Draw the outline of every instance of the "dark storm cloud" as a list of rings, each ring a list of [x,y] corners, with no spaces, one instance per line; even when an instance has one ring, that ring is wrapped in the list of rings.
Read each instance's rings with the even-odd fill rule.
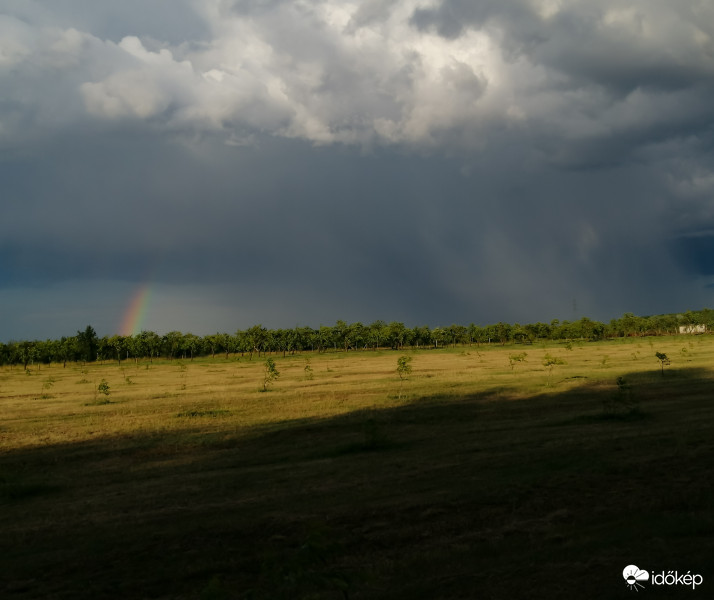
[[[502,38],[503,49],[511,61],[524,54],[535,65],[539,64],[558,69],[579,82],[594,82],[622,92],[642,87],[673,88],[686,87],[714,74],[711,59],[714,8],[705,3],[650,1],[621,2],[617,1],[599,1],[584,3],[524,0],[473,2],[466,0],[445,0],[434,7],[415,9],[411,22],[422,31],[432,29],[445,38],[457,38],[470,29],[497,31]]]
[[[3,186],[0,232],[0,304],[20,316],[1,325],[0,338],[44,335],[54,318],[69,333],[91,321],[113,334],[133,290],[150,281],[161,306],[147,326],[205,333],[252,325],[285,326],[345,320],[401,319],[409,324],[546,320],[582,315],[606,319],[628,311],[651,313],[699,307],[710,300],[713,173],[714,71],[710,9],[699,3],[655,3],[530,1],[429,4],[402,2],[218,2],[129,4],[77,14],[79,3],[4,3],[0,27],[0,176]]]
[[[698,3],[624,2],[599,2],[581,3],[516,1],[475,3],[458,0],[445,0],[433,8],[415,10],[412,23],[422,31],[434,31],[447,39],[456,39],[471,30],[494,32],[501,40],[501,48],[508,62],[527,61],[535,69],[546,69],[550,74],[549,80],[532,91],[555,110],[564,109],[561,116],[569,121],[567,128],[559,128],[554,114],[535,113],[531,123],[539,128],[537,141],[562,164],[584,165],[613,164],[631,158],[627,155],[641,146],[672,138],[693,136],[710,127],[712,120],[711,98],[714,93],[714,8]]]
[[[673,247],[673,251],[681,263],[687,267],[694,275],[703,276],[714,276],[714,232],[708,231],[679,237],[672,242]]]

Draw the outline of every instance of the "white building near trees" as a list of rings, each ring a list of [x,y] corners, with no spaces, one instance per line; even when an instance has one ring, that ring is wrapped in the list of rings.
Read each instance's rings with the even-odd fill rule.
[[[706,332],[706,325],[689,325],[679,326],[679,334],[697,334]]]

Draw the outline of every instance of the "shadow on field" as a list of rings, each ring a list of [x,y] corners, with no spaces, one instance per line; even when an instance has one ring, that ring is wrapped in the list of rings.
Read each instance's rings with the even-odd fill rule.
[[[623,383],[591,384],[584,380],[578,387],[559,392],[557,381],[547,393],[514,400],[506,389],[477,395],[418,398],[399,408],[365,410],[331,419],[278,422],[264,429],[237,430],[226,417],[226,428],[203,432],[205,415],[184,416],[187,425],[178,432],[108,438],[0,454],[0,595],[4,598],[314,598],[425,599],[452,598],[626,598],[631,594],[621,572],[632,563],[643,569],[700,573],[710,586],[714,553],[714,496],[709,479],[714,450],[711,372],[685,369],[629,374]],[[648,595],[663,598],[691,597],[692,588],[649,586]]]

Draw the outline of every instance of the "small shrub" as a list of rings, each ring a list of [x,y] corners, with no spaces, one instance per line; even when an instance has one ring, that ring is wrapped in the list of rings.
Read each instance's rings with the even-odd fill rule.
[[[515,365],[518,363],[525,362],[527,355],[526,351],[521,353],[509,355],[508,359],[511,370],[514,371]]]
[[[184,362],[180,361],[178,363],[178,368],[180,373],[179,377],[181,382],[179,386],[179,390],[187,390],[186,380],[187,376],[187,371],[188,367]]]
[[[564,360],[558,357],[551,356],[550,354],[546,353],[544,357],[543,364],[549,371],[548,385],[550,385],[553,370],[555,366],[567,364]]]
[[[411,363],[412,357],[404,355],[399,357],[397,363],[397,371],[399,375],[400,379],[400,384],[398,398],[401,398],[402,392],[402,388],[404,380],[408,378],[409,375],[412,371]]]
[[[54,383],[54,379],[52,377],[48,377],[43,383],[42,385],[42,389],[43,391],[41,397],[44,399],[52,398],[49,394],[44,391],[49,390],[53,387]]]
[[[267,358],[264,364],[264,369],[263,392],[267,391],[269,385],[271,385],[275,380],[279,378],[280,374],[276,366],[275,361],[271,358]]]
[[[407,379],[409,374],[412,372],[412,368],[410,364],[413,358],[409,356],[402,356],[398,358],[397,365],[397,371],[401,380]]]
[[[110,387],[108,383],[105,379],[102,379],[98,387],[98,391],[106,396],[110,396]]]

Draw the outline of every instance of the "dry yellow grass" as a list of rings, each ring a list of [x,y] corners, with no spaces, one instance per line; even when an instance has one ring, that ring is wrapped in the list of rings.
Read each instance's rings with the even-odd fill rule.
[[[711,388],[714,377],[714,337],[698,336],[525,346],[486,346],[398,352],[381,351],[273,356],[281,377],[263,393],[264,357],[78,365],[0,369],[0,567],[13,575],[0,583],[0,596],[11,598],[345,598],[543,598],[562,597],[577,587],[579,598],[617,597],[621,568],[637,559],[655,567],[673,555],[690,570],[713,551],[712,492],[707,483],[713,446]],[[624,377],[632,389],[638,411],[609,414],[603,406],[618,394],[617,377]],[[400,385],[396,359],[403,353],[413,357],[410,378]],[[663,374],[654,352],[665,352],[672,361]],[[547,354],[564,360],[550,371],[543,363]],[[509,355],[524,352],[527,360],[510,365]],[[110,388],[107,396],[98,389],[103,379]]]
[[[661,367],[654,355],[656,351],[667,353],[674,363],[664,369],[703,367],[714,365],[714,345],[709,337],[632,338],[598,343],[555,344],[527,346],[475,346],[435,351],[407,351],[413,358],[413,372],[401,388],[395,361],[401,353],[392,351],[313,354],[274,357],[281,375],[266,394],[262,390],[264,358],[231,357],[190,361],[129,361],[103,364],[34,366],[26,373],[20,367],[0,369],[0,400],[4,423],[0,435],[0,450],[85,440],[98,435],[122,435],[134,433],[179,430],[186,425],[177,415],[191,412],[206,413],[201,425],[208,431],[249,428],[300,419],[328,418],[366,408],[390,408],[421,399],[493,394],[498,398],[521,398],[545,392],[557,393],[585,384],[615,387],[616,378],[633,371],[659,374]],[[553,367],[552,374],[543,364],[546,354],[565,360],[565,364]],[[509,355],[526,351],[526,359],[510,368]],[[96,389],[103,380],[109,384],[109,396]]]

